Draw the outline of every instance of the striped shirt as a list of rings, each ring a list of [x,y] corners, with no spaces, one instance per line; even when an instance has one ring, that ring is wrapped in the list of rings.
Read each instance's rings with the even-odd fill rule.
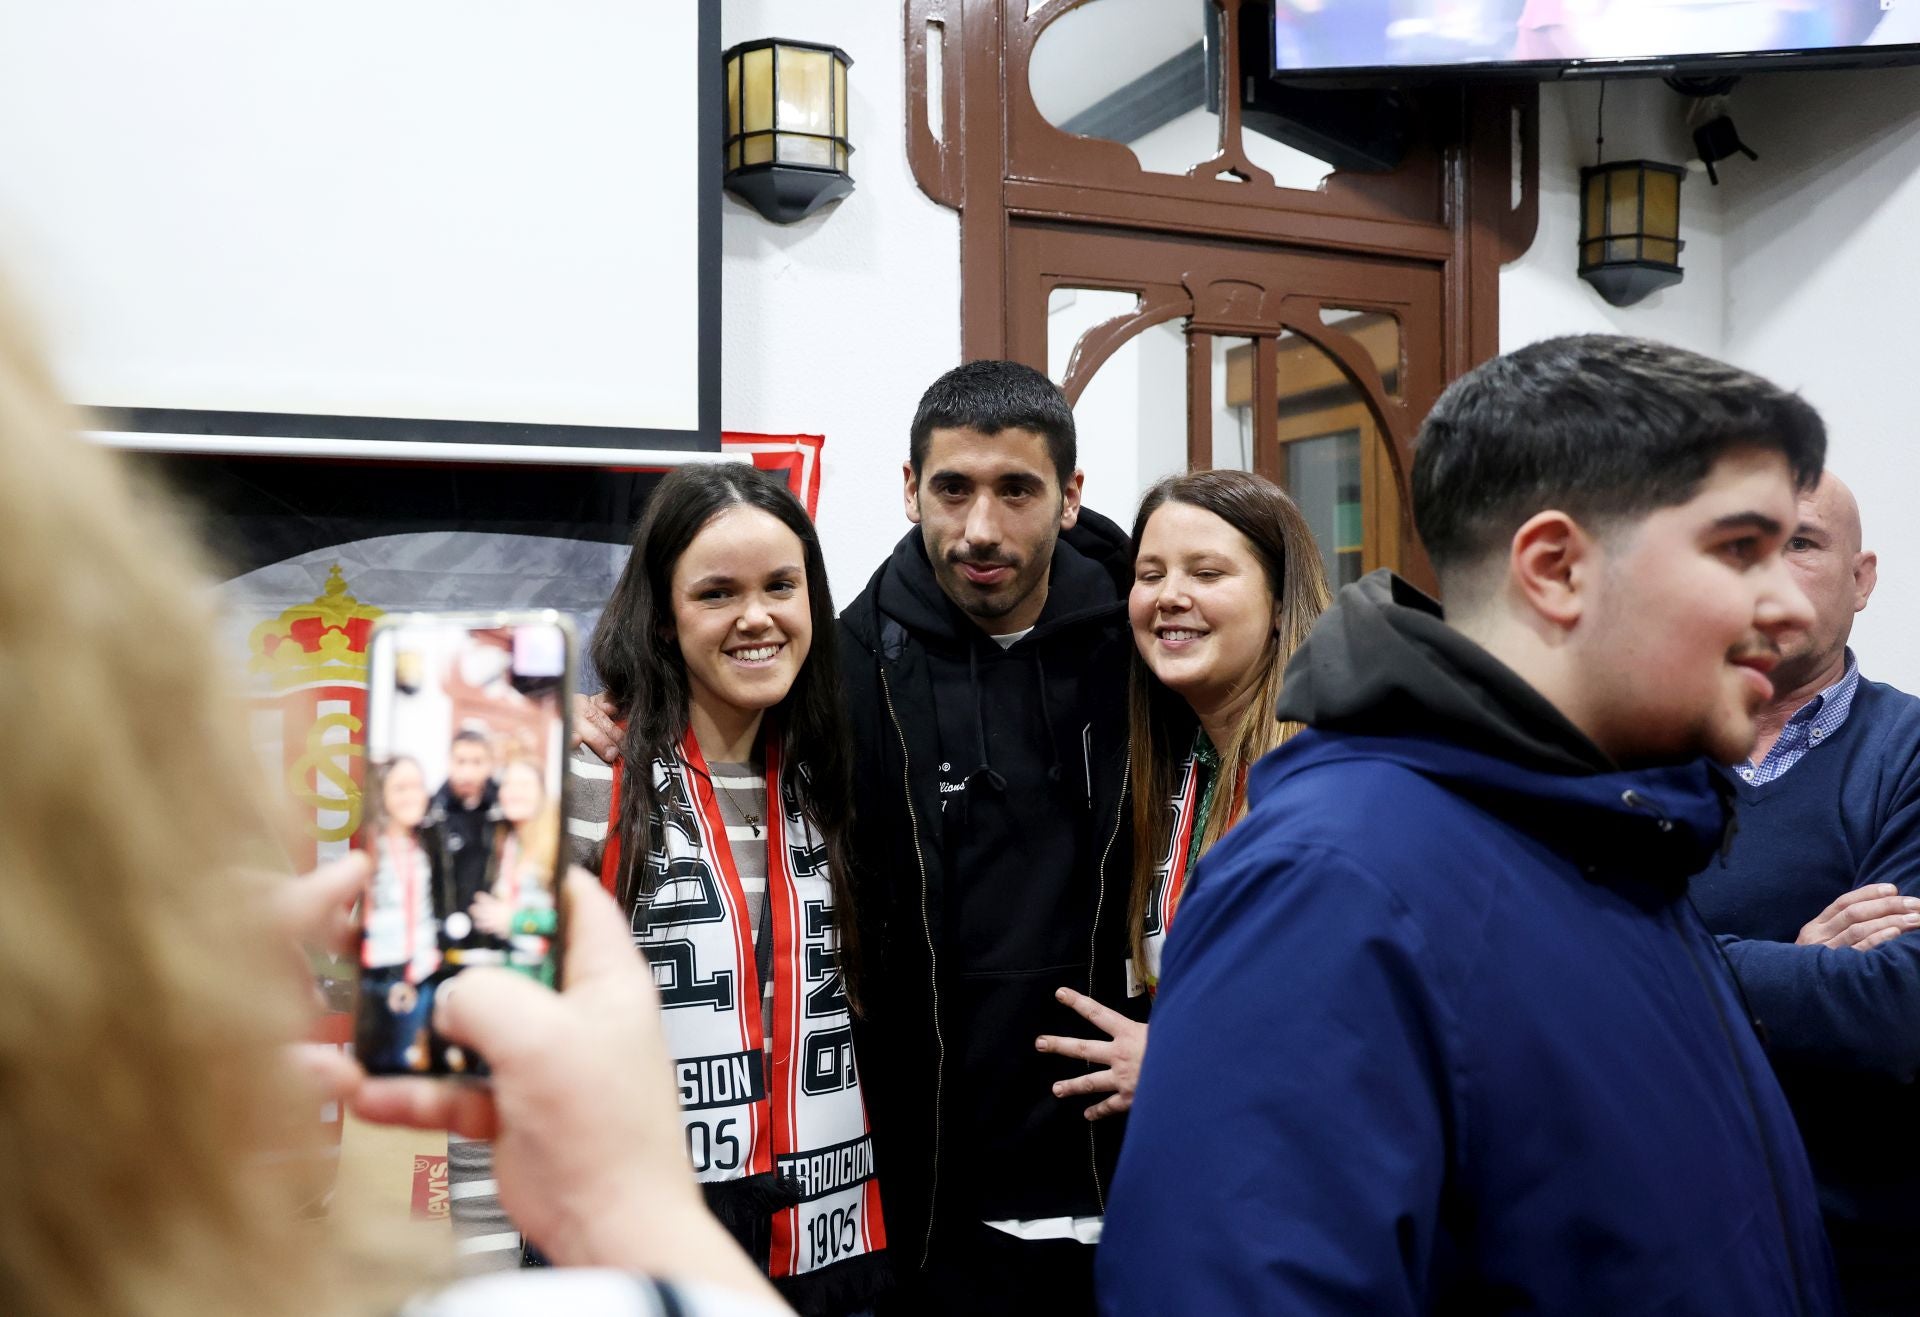
[[[762,766],[720,762],[710,764],[711,781],[745,899],[751,937],[758,952],[767,898],[767,834],[765,774]],[[598,874],[613,808],[611,768],[583,745],[576,749],[569,763],[567,834],[571,861]],[[763,1018],[767,1047],[772,1047],[772,974],[763,983]]]
[[[725,762],[710,764],[715,797],[726,829],[729,846],[741,884],[756,953],[765,959],[760,944],[763,932],[770,936],[771,930],[765,927],[768,880],[767,837],[767,799],[764,766]],[[762,985],[764,1046],[771,1051],[773,1032],[773,974],[767,974]]]

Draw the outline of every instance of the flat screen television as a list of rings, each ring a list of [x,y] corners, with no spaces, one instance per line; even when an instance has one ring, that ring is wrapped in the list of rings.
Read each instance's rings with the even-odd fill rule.
[[[1920,0],[1273,0],[1272,76],[1285,81],[1336,76],[1349,80],[1451,71],[1538,77],[1645,73],[1736,74],[1770,68],[1845,67],[1920,61]]]

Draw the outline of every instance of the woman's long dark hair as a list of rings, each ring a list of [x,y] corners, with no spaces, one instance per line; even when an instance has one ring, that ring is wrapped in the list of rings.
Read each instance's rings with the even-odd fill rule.
[[[809,653],[786,696],[768,714],[763,727],[778,730],[782,763],[805,766],[793,779],[807,815],[826,843],[836,912],[842,981],[853,1006],[858,948],[845,843],[852,815],[851,732],[840,675],[835,615],[818,534],[803,506],[780,479],[741,462],[679,467],[657,485],[633,534],[630,557],[591,639],[591,657],[625,726],[617,823],[622,856],[617,895],[627,911],[652,897],[654,885],[647,862],[666,813],[650,767],[656,759],[673,758],[689,726],[691,689],[681,650],[673,637],[671,579],[680,556],[715,515],[742,505],[768,513],[793,532],[802,543],[812,629]]]
[[[363,832],[367,838],[372,839],[387,826],[389,819],[385,796],[388,779],[395,770],[403,764],[411,764],[421,775],[424,789],[424,772],[418,760],[410,755],[400,754],[370,767],[362,790]]]

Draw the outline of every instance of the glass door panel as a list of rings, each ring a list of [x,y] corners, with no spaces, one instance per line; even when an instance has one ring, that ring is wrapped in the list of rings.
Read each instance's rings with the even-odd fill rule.
[[[1361,433],[1358,428],[1283,444],[1283,484],[1299,506],[1320,548],[1329,585],[1335,589],[1355,581],[1363,574],[1364,532]]]
[[[1273,338],[1278,457],[1267,467],[1300,506],[1320,548],[1330,585],[1335,589],[1378,567],[1402,567],[1401,502],[1387,450],[1385,432],[1362,394],[1331,355],[1301,336],[1285,330]],[[1227,371],[1227,400],[1252,431],[1254,348],[1237,348]],[[1362,341],[1372,356],[1391,361],[1399,346],[1392,317],[1373,318]]]

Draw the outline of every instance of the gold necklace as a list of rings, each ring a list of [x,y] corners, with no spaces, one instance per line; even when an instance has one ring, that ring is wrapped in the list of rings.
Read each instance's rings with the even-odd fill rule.
[[[709,781],[722,792],[751,829],[753,837],[757,839],[761,834],[761,818],[759,813],[743,807],[733,790],[723,785],[717,776],[712,776]]]

